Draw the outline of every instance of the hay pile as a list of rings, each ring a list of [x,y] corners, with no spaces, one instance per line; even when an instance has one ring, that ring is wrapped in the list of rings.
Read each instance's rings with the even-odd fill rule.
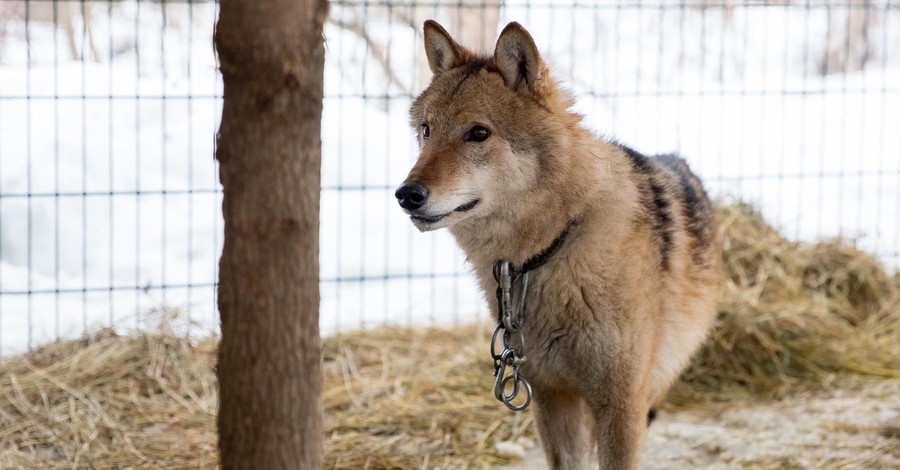
[[[877,260],[840,240],[806,246],[786,240],[745,205],[721,208],[726,270],[717,329],[670,398],[678,407],[725,399],[779,396],[798,389],[821,387],[852,377],[900,377],[900,277],[887,275]],[[0,370],[0,468],[110,467],[207,468],[216,466],[214,340],[195,344],[167,333],[122,337],[106,330],[88,340],[57,343],[25,355],[4,359]],[[324,389],[326,461],[329,468],[386,468],[479,467],[505,463],[515,458],[516,443],[533,438],[530,413],[511,414],[491,397],[491,367],[486,354],[491,327],[479,325],[447,330],[425,329],[387,329],[326,339],[324,347]]]
[[[0,468],[155,468],[164,469],[211,468],[217,464],[215,421],[217,394],[214,372],[216,342],[210,340],[195,346],[186,340],[166,333],[122,337],[106,329],[86,340],[52,344],[25,355],[5,359],[0,371]]]
[[[773,398],[797,388],[827,386],[841,373],[854,373],[869,376],[900,377],[900,273],[890,277],[877,259],[854,248],[851,243],[840,239],[808,245],[788,241],[748,205],[735,205],[719,209],[720,227],[723,234],[724,274],[717,324],[709,340],[671,395],[669,401],[680,404],[745,397]]]

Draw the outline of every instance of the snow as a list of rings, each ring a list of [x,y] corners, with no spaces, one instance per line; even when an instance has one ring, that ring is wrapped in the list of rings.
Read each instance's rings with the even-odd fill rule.
[[[168,5],[164,23],[160,4],[91,4],[93,37],[100,60],[72,60],[63,34],[47,22],[33,21],[26,32],[22,19],[6,21],[0,51],[0,273],[0,354],[8,354],[61,337],[76,337],[96,327],[152,328],[160,310],[179,309],[185,326],[200,334],[217,330],[214,283],[222,239],[221,198],[213,153],[223,91],[211,45],[214,4]],[[847,8],[708,8],[663,3],[642,7],[604,2],[573,7],[506,2],[500,24],[517,19],[529,29],[556,74],[575,92],[587,126],[648,153],[676,151],[686,157],[717,197],[752,200],[786,233],[808,241],[837,235],[857,238],[860,247],[874,252],[895,268],[900,257],[900,9],[875,3],[868,33],[871,57],[864,68],[822,76],[817,71],[829,40],[839,39],[847,24]],[[446,231],[419,234],[397,207],[392,193],[415,159],[416,147],[406,120],[410,99],[388,79],[360,36],[331,24],[326,27],[327,49],[323,135],[321,226],[321,326],[324,334],[383,324],[451,324],[485,316],[487,307],[467,270],[464,258]],[[337,5],[331,15],[348,21],[362,16],[368,34],[385,50],[390,66],[409,89],[421,91],[424,68],[420,37],[403,20],[421,14],[413,9]],[[446,21],[452,12],[444,6],[424,12]],[[75,43],[85,50],[77,14]]]

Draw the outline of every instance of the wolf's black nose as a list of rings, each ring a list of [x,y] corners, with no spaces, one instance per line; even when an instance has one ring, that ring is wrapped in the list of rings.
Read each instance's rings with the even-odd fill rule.
[[[416,183],[404,183],[396,190],[395,195],[400,206],[405,209],[414,210],[421,208],[425,203],[430,192],[423,185]]]

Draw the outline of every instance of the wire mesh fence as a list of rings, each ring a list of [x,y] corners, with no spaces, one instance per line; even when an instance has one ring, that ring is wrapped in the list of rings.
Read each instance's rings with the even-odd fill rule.
[[[900,261],[900,4],[892,1],[743,2],[679,1],[358,1],[334,1],[327,25],[321,209],[321,319],[325,334],[384,323],[427,324],[468,321],[486,315],[486,306],[447,231],[418,234],[398,208],[392,194],[417,155],[406,113],[412,98],[431,79],[421,44],[421,23],[435,17],[464,45],[491,51],[498,29],[513,19],[528,28],[557,77],[572,91],[589,127],[647,153],[678,151],[692,164],[718,198],[753,201],[784,232],[803,241],[835,236],[852,237],[894,268]],[[216,330],[215,287],[222,238],[221,197],[214,154],[222,91],[212,45],[217,3],[210,1],[98,1],[0,0],[0,354],[18,351],[55,338],[77,336],[97,327],[152,328],[163,311],[190,329]]]
[[[10,352],[63,336],[74,336],[100,326],[143,328],[142,314],[167,307],[180,308],[198,307],[210,317],[205,323],[212,324],[216,259],[220,244],[219,188],[212,154],[222,92],[211,48],[211,29],[215,19],[214,4],[130,2],[3,1],[0,5],[0,194],[0,352]]]

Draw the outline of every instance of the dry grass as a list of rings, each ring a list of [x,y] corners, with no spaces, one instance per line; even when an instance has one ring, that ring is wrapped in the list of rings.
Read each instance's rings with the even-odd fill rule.
[[[672,395],[673,404],[685,406],[720,400],[778,396],[794,390],[827,386],[847,377],[900,377],[900,278],[887,276],[877,260],[842,241],[804,246],[784,239],[747,206],[734,206],[721,209],[725,243],[726,275],[717,330]],[[217,465],[215,428],[216,386],[214,371],[215,342],[194,344],[170,334],[146,334],[126,338],[105,330],[87,340],[55,343],[25,355],[4,359],[0,371],[0,468],[209,468]],[[491,397],[491,366],[487,355],[490,327],[482,325],[445,330],[425,329],[386,329],[326,339],[324,348],[326,448],[328,468],[370,468],[479,467],[507,462],[510,457],[497,450],[497,443],[533,439],[529,413],[510,413]]]
[[[717,325],[710,338],[669,398],[674,404],[689,404],[703,401],[753,397],[772,398],[798,387],[826,387],[841,374],[852,373],[868,376],[900,377],[900,276],[890,277],[876,258],[855,248],[847,241],[841,239],[806,246],[785,239],[748,206],[736,205],[720,209],[720,222],[723,233],[725,278],[721,292]]]
[[[325,373],[326,453],[329,468],[418,468],[476,466],[504,463],[509,460],[497,455],[495,443],[531,436],[530,414],[512,414],[500,405],[490,392],[493,376],[487,350],[491,331],[485,326],[470,326],[453,330],[417,329],[390,329],[328,342],[325,349]]]
[[[28,354],[6,359],[0,371],[0,468],[210,468],[217,463],[215,432],[216,383],[213,371],[215,343],[211,341],[196,345],[170,334],[144,334],[137,337],[121,337],[106,329],[86,340],[52,344]]]

